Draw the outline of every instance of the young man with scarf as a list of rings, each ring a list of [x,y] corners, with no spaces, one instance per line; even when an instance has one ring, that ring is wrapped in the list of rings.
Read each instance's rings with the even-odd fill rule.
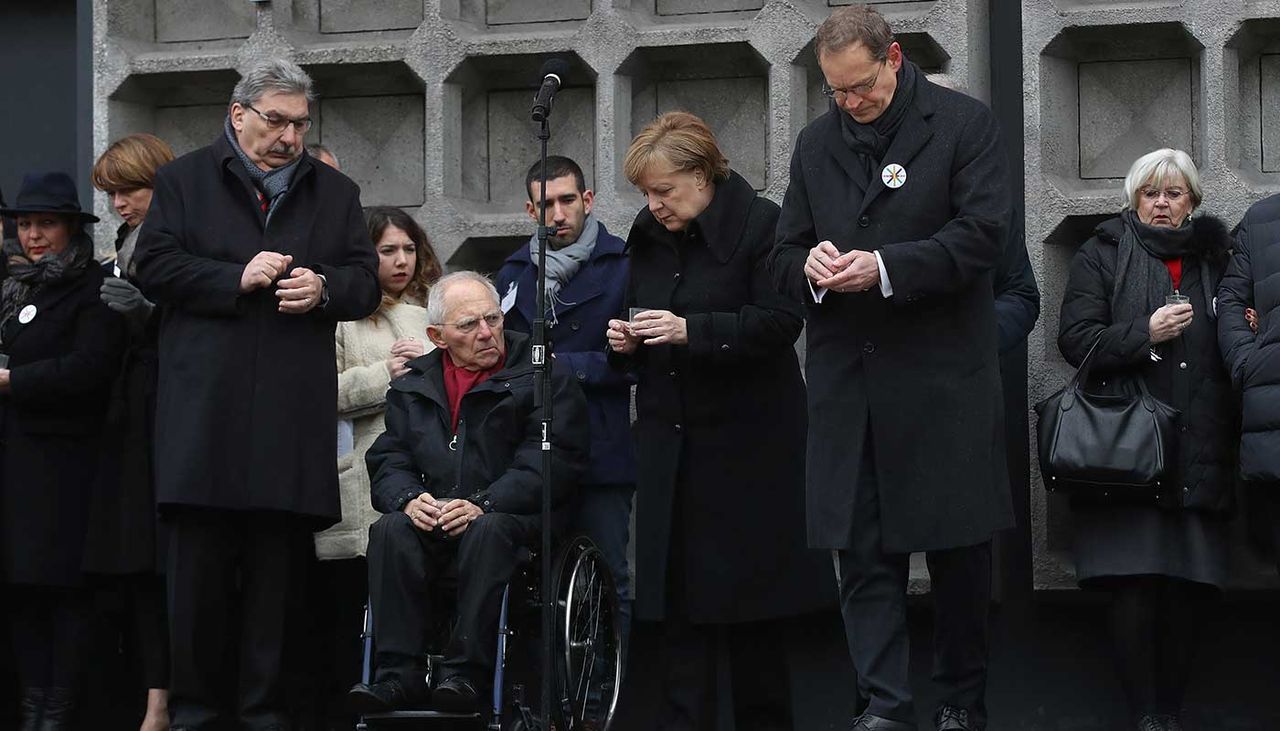
[[[934,680],[942,687],[932,724],[942,731],[984,728],[992,535],[1014,524],[1004,454],[1003,412],[992,279],[1010,217],[1005,156],[992,112],[978,101],[930,82],[905,56],[881,14],[857,4],[834,12],[818,30],[814,45],[832,108],[805,128],[797,141],[770,266],[778,289],[807,306],[807,376],[810,410],[807,471],[809,545],[838,551],[842,609],[865,712],[854,722],[854,731],[909,731],[917,728],[909,677],[905,598],[910,553],[926,551],[936,608]]]
[[[548,233],[546,291],[547,338],[554,357],[568,366],[587,397],[591,429],[590,466],[577,497],[571,529],[586,534],[602,552],[614,577],[621,613],[624,648],[628,637],[631,612],[630,570],[627,561],[630,519],[635,485],[635,465],[630,430],[630,378],[607,364],[605,335],[609,319],[622,317],[629,270],[624,240],[612,235],[592,214],[594,196],[579,165],[568,157],[552,156],[547,159],[546,204]],[[538,244],[536,234],[507,259],[496,278],[508,329],[529,334],[536,314]],[[529,168],[525,181],[526,211],[537,225],[541,195],[541,161]]]
[[[274,59],[249,70],[234,89],[222,135],[211,144],[162,167],[156,175],[152,203],[136,244],[137,283],[145,296],[165,309],[159,336],[160,363],[155,448],[156,499],[169,528],[168,575],[172,661],[170,711],[174,731],[239,724],[250,729],[291,729],[282,680],[286,629],[296,621],[307,552],[313,550],[312,533],[340,519],[339,490],[333,464],[337,432],[335,322],[365,318],[379,306],[376,254],[367,236],[357,187],[345,176],[312,160],[303,148],[313,94],[310,77],[291,61]],[[238,676],[238,697],[232,701],[220,696],[226,675]],[[228,646],[238,650],[238,669],[223,668]]]

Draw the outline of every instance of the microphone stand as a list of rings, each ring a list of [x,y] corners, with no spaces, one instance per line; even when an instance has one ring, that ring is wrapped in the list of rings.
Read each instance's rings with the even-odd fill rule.
[[[541,417],[542,485],[541,534],[541,583],[543,650],[541,688],[541,730],[548,731],[552,728],[552,714],[555,642],[553,637],[555,598],[552,594],[553,585],[552,576],[551,504],[552,466],[551,439],[552,427],[551,368],[547,359],[546,322],[546,252],[548,240],[546,202],[548,142],[550,138],[549,122],[550,104],[545,113],[535,116],[540,123],[539,137],[541,150],[541,167],[539,203],[539,224],[537,230],[538,253],[537,258],[538,271],[535,316],[533,323],[532,363],[535,370],[535,406]]]

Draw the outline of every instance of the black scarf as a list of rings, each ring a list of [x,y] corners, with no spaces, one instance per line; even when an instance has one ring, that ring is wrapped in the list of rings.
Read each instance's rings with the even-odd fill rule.
[[[1170,275],[1164,261],[1183,258],[1203,253],[1203,244],[1196,240],[1195,229],[1189,216],[1177,229],[1151,226],[1142,223],[1133,210],[1126,210],[1121,215],[1123,230],[1118,246],[1115,277],[1111,300],[1113,318],[1117,321],[1146,317],[1165,304],[1164,298],[1173,291]],[[1213,288],[1207,256],[1200,255],[1195,257],[1200,269],[1205,299],[1204,304],[1195,304],[1195,311],[1213,317]]]
[[[905,58],[897,74],[897,88],[889,105],[880,116],[868,124],[859,123],[843,110],[839,110],[842,138],[860,159],[868,172],[869,179],[874,178],[875,167],[882,161],[893,139],[905,118],[916,93],[918,72],[916,65]]]
[[[85,232],[77,232],[63,251],[56,254],[50,253],[33,262],[27,255],[17,239],[4,240],[2,251],[8,262],[8,276],[0,287],[0,331],[5,323],[34,299],[35,295],[47,286],[78,277],[93,260],[93,243]]]

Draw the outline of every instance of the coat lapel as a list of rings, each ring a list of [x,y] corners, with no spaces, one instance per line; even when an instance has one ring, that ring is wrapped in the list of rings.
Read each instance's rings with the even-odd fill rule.
[[[840,128],[841,121],[838,115],[845,113],[833,107],[833,111],[829,115],[831,122],[823,136],[825,144],[831,155],[864,195],[871,182],[868,177],[867,171],[851,148],[844,141]]]
[[[895,162],[908,170],[906,186],[910,185],[910,163],[925,145],[932,136],[932,130],[927,120],[932,114],[932,105],[929,98],[928,82],[921,79],[913,102],[899,130],[892,141],[881,163],[882,167]],[[857,214],[861,216],[886,187],[877,169]]]

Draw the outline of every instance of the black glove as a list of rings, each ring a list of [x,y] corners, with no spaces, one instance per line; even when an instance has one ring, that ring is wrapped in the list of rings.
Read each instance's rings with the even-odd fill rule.
[[[145,298],[137,287],[123,279],[115,277],[107,277],[100,288],[100,298],[109,308],[124,315],[130,319],[139,322],[145,322],[155,306]]]

